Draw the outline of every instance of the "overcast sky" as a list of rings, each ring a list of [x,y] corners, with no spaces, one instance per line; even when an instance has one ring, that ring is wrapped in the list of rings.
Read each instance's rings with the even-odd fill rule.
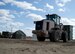
[[[5,30],[10,31],[12,30],[13,32],[20,29],[21,30],[25,32],[28,36],[32,36],[32,35],[31,31],[34,30],[35,26],[33,22],[34,21],[41,20],[46,18],[45,15],[48,14],[53,14],[54,13],[59,15],[60,17],[61,15],[61,22],[64,24],[70,25],[69,24],[74,26],[73,31],[73,36],[75,36],[74,32],[75,34],[75,9],[74,4],[75,6],[75,0],[0,0],[0,31],[7,31]]]

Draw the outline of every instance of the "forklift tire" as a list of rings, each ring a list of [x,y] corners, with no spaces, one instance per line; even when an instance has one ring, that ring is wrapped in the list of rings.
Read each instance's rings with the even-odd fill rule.
[[[62,32],[62,34],[63,42],[67,42],[68,40],[67,32],[63,31],[65,32]]]
[[[57,32],[56,31],[52,31],[54,32],[49,33],[49,37],[51,42],[58,42],[59,41],[59,37]]]
[[[40,41],[45,41],[45,37],[37,36],[37,40]]]
[[[51,42],[53,42],[53,38],[51,33],[49,33],[49,38]]]
[[[59,40],[58,34],[55,30],[53,33],[53,40],[54,42],[58,42]]]

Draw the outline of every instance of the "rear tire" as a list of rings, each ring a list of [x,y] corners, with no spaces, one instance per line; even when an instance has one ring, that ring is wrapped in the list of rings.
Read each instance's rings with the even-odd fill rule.
[[[67,32],[63,31],[65,32],[62,32],[62,36],[63,42],[67,42],[68,41],[68,37]]]
[[[45,41],[45,37],[37,36],[37,40],[40,41]]]

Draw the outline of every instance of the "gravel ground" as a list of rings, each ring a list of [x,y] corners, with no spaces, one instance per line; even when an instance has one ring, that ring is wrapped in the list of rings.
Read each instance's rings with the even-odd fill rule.
[[[46,42],[41,42],[29,40],[22,40],[16,39],[18,40],[14,39],[0,39],[0,54],[75,54],[75,41],[68,42],[68,43],[58,42],[54,43],[56,42],[44,41]]]

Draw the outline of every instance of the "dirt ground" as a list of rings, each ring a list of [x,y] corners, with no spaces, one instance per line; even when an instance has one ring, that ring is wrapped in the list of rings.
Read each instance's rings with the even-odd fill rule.
[[[66,43],[60,42],[56,42],[56,43],[48,41],[42,42],[35,41],[25,40],[20,40],[16,39],[18,40],[12,39],[0,39],[0,54],[75,54],[75,41],[73,41]]]

